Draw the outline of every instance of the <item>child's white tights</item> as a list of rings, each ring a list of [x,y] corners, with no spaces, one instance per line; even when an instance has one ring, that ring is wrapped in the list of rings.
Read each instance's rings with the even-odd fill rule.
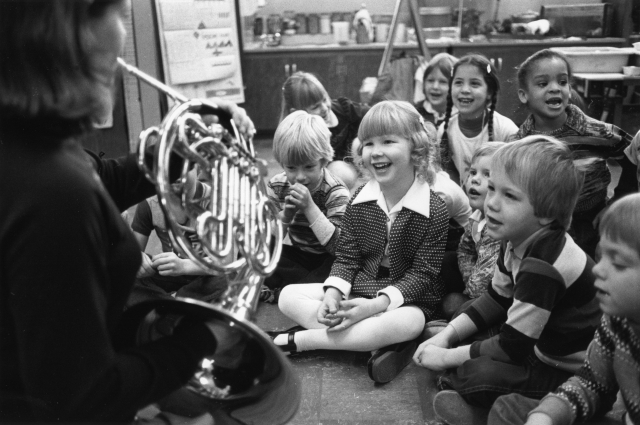
[[[279,308],[283,313],[294,321],[309,330],[295,332],[295,342],[298,351],[302,351],[318,349],[360,351],[372,351],[396,343],[410,340],[416,338],[423,330],[425,323],[425,318],[423,313],[418,307],[410,305],[381,313],[363,320],[342,331],[332,332],[327,332],[327,327],[317,322],[317,313],[322,303],[324,296],[323,284],[295,284],[284,287],[279,298]]]

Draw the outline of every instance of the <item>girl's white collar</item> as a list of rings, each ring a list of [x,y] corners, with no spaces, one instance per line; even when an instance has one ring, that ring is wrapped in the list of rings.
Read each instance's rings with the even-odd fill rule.
[[[403,207],[411,210],[426,217],[430,217],[430,187],[428,183],[416,177],[412,185],[402,199]],[[383,195],[378,182],[372,179],[361,190],[352,203],[354,205],[361,203],[373,201],[378,201]]]

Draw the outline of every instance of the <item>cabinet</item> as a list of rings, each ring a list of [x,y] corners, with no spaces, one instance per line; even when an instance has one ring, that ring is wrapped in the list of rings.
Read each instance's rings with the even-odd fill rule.
[[[359,102],[359,91],[364,78],[377,76],[378,68],[382,59],[383,47],[372,49],[334,49],[275,51],[250,51],[244,52],[242,61],[243,79],[245,86],[245,102],[243,106],[259,131],[270,132],[274,131],[278,124],[281,107],[281,88],[287,77],[297,71],[310,72],[317,76],[325,87],[331,98],[343,96]],[[407,54],[418,54],[417,47],[408,49],[395,48],[398,51],[407,50]],[[433,55],[446,49],[429,49]]]
[[[569,46],[600,46],[623,47],[624,39],[592,39],[581,41],[567,42],[562,40],[552,41],[522,41],[474,43],[463,43],[452,45],[450,53],[459,58],[470,53],[479,53],[489,58],[497,69],[500,81],[500,91],[496,108],[499,113],[510,118],[519,126],[525,120],[529,113],[527,109],[519,100],[518,95],[517,67],[527,58],[534,53],[540,50],[552,47]]]

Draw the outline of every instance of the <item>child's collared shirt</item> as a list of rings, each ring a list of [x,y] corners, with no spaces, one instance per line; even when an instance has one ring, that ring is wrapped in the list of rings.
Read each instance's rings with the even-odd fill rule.
[[[368,298],[374,298],[383,292],[391,300],[388,311],[409,303],[420,308],[428,320],[440,317],[440,306],[444,292],[444,283],[440,275],[446,240],[448,214],[443,200],[431,190],[428,183],[416,179],[403,199],[402,206],[389,230],[390,217],[379,205],[381,191],[377,182],[372,180],[358,190],[348,207],[344,217],[339,244],[331,273],[323,286],[337,288],[347,297],[352,296]],[[380,274],[380,269],[386,251],[389,262],[388,276]]]
[[[469,218],[469,222],[465,227],[465,232],[460,241],[457,252],[458,262],[459,269],[462,275],[465,286],[463,293],[472,298],[476,298],[485,293],[492,280],[495,266],[500,250],[500,241],[495,240],[488,236],[488,232],[486,226],[486,219],[480,210],[475,210]]]
[[[292,245],[304,251],[318,254],[327,252],[333,255],[340,232],[341,222],[350,196],[350,192],[343,183],[325,168],[320,185],[311,194],[313,201],[321,211],[323,215],[314,223],[309,223],[303,211],[297,211],[290,224],[288,230]],[[286,173],[282,172],[274,176],[267,185],[267,196],[282,210],[285,205],[285,199],[289,194],[291,186],[287,180]],[[329,233],[326,228],[334,228]]]
[[[489,290],[475,301],[459,316],[450,323],[460,335],[470,335],[481,329],[506,321],[501,328],[500,334],[483,341],[474,342],[470,348],[471,358],[488,355],[498,360],[515,362],[521,364],[533,353],[543,362],[553,367],[575,373],[584,361],[585,351],[593,336],[601,315],[595,295],[593,269],[594,261],[581,250],[563,228],[546,228],[537,232],[517,247],[503,241]]]

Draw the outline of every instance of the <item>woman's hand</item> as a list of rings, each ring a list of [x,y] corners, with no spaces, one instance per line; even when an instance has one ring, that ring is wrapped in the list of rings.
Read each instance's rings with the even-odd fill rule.
[[[186,260],[182,259],[172,252],[164,252],[154,256],[152,260],[152,265],[158,272],[161,276],[181,276],[187,274]]]
[[[323,301],[317,313],[317,319],[318,323],[328,326],[330,328],[339,324],[343,320],[340,318],[336,318],[335,315],[338,311],[340,301],[343,295],[338,289],[331,287],[325,291],[325,293]]]
[[[142,263],[136,275],[137,278],[142,278],[151,276],[155,274],[156,270],[153,268],[151,259],[149,255],[145,252],[141,252],[142,256]]]
[[[239,107],[233,102],[219,98],[210,98],[212,99],[203,100],[203,102],[210,102],[229,113],[232,117],[235,124],[241,134],[248,138],[252,138],[256,132],[255,127],[252,121],[248,116],[244,108]]]

